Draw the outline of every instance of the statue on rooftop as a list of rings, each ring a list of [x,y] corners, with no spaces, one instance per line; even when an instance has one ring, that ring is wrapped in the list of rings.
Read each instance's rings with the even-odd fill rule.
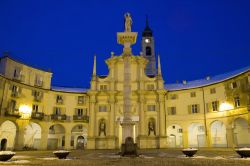
[[[124,17],[125,19],[125,32],[131,32],[132,19],[130,13],[125,13]]]

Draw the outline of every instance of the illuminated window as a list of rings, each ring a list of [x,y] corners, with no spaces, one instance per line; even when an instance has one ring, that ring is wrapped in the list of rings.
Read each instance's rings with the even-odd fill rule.
[[[241,97],[237,96],[235,97],[234,98],[234,103],[235,107],[240,107],[240,98]]]
[[[148,111],[155,111],[156,109],[155,105],[148,105],[147,107]]]

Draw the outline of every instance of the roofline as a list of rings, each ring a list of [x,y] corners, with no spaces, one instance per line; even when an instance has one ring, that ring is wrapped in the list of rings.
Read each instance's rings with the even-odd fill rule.
[[[0,57],[0,60],[7,58],[17,63],[19,63],[28,67],[30,67],[34,69],[49,73],[53,74],[53,73],[44,69],[41,69],[27,64],[19,60],[17,60],[8,55],[4,55],[3,57]]]
[[[216,81],[212,83],[204,84],[199,86],[187,88],[184,87],[184,88],[169,90],[166,88],[165,87],[167,84],[164,85],[164,89],[171,92],[174,91],[189,90],[193,89],[202,88],[217,84],[221,83],[225,81],[227,81],[231,79],[242,75],[250,71],[250,67],[244,71],[241,72],[232,76],[230,76],[227,78],[217,81]],[[214,75],[217,76],[219,75]],[[197,80],[192,80],[195,81]]]

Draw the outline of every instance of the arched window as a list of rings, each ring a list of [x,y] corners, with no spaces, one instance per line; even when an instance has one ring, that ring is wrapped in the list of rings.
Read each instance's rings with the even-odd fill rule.
[[[146,56],[151,56],[152,54],[151,47],[147,46],[146,49]]]

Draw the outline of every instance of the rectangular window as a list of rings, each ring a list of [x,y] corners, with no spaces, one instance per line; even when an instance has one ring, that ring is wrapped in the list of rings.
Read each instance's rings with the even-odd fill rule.
[[[191,105],[191,109],[192,113],[199,113],[198,106],[197,104],[193,104],[195,105]]]
[[[182,129],[178,129],[178,133],[182,133],[184,131]]]
[[[18,68],[14,69],[14,71],[13,78],[18,79],[20,79],[21,73],[21,69],[19,68]]]
[[[218,104],[219,106],[218,101],[213,101],[212,104],[212,111],[218,111]]]
[[[13,112],[15,111],[16,107],[16,101],[15,100],[11,100],[9,106],[10,111]]]
[[[85,100],[86,100],[85,96],[78,96],[78,104],[85,104],[86,103]]]
[[[83,109],[82,108],[78,108],[77,111],[77,116],[83,116]]]
[[[196,97],[196,92],[191,92],[190,95],[192,97]]]
[[[170,97],[171,100],[174,100],[178,98],[177,94],[171,94]]]
[[[107,106],[103,105],[101,106],[99,106],[99,112],[107,112]]]
[[[34,104],[32,107],[32,111],[35,112],[39,112],[39,106]]]
[[[108,90],[107,85],[100,85],[100,90],[104,90],[102,91]]]
[[[154,84],[148,84],[147,86],[147,90],[154,90],[155,89]]]
[[[234,89],[238,87],[237,82],[232,82],[231,84],[231,88]]]
[[[56,98],[56,103],[58,104],[62,104],[63,102],[63,97],[61,95],[57,95]]]
[[[169,107],[168,110],[168,115],[176,115],[176,107]]]
[[[57,115],[61,115],[61,108],[59,107],[55,107],[54,114]]]
[[[235,107],[240,107],[240,98],[241,97],[237,96],[235,97],[234,98],[234,103]]]
[[[43,80],[42,76],[38,75],[36,75],[35,82],[35,86],[43,86]]]
[[[216,89],[215,88],[211,88],[210,90],[210,94],[215,94],[216,93]]]
[[[17,86],[13,85],[11,91],[12,91],[11,95],[14,97],[17,97],[21,92],[20,88]]]
[[[156,109],[155,110],[155,105],[148,105],[147,107],[148,111],[155,111]]]
[[[43,97],[43,93],[39,91],[33,90],[32,93],[33,97],[34,95],[34,100],[37,101],[41,101],[42,97]]]

